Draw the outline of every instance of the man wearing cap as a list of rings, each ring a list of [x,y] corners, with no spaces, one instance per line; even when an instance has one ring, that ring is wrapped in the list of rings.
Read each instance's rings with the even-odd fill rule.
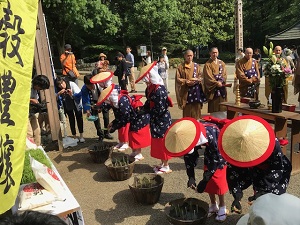
[[[178,107],[183,110],[183,117],[191,117],[197,119],[201,119],[201,110],[204,102],[206,102],[206,97],[203,91],[204,87],[202,81],[202,75],[200,65],[193,62],[193,50],[187,50],[184,54],[184,62],[178,66],[176,73],[175,89]]]
[[[75,56],[72,51],[72,48],[70,44],[66,44],[64,48],[65,48],[65,52],[60,56],[60,60],[62,68],[62,74],[67,77],[69,81],[73,81],[74,82],[78,85],[78,78],[80,75],[76,67],[76,61]]]
[[[226,71],[225,64],[222,60],[218,59],[219,52],[218,48],[214,47],[210,49],[210,59],[205,63],[203,71],[203,75],[205,91],[208,103],[208,112],[213,116],[217,117],[221,116],[226,117],[226,107],[220,106],[220,103],[227,101],[227,94],[225,85],[226,83],[227,75]]]
[[[166,72],[166,77],[164,81],[164,84],[166,88],[168,92],[169,94],[170,92],[168,90],[169,90],[168,87],[168,79],[169,71],[168,73],[169,65],[169,60],[167,54],[167,49],[168,48],[164,47],[162,49],[162,56],[164,57],[164,61],[166,64],[166,69],[167,67]]]
[[[117,61],[116,64],[117,67],[114,73],[114,75],[118,77],[118,82],[121,88],[121,90],[127,90],[128,79],[127,78],[127,65],[123,54],[119,52],[116,56]]]
[[[239,85],[241,97],[255,98],[258,101],[259,93],[260,76],[258,63],[253,57],[252,59],[253,53],[253,49],[251,48],[246,48],[245,52],[245,56],[236,63],[236,75],[239,81]]]
[[[253,185],[254,195],[248,198],[249,202],[251,203],[259,197],[267,193],[272,193],[278,195],[285,193],[289,183],[292,167],[290,162],[287,157],[283,154],[280,144],[272,128],[268,122],[259,117],[247,115],[245,116],[236,117],[225,125],[221,131],[218,144],[220,152],[228,164],[227,169],[227,181],[230,192],[234,198],[231,208],[233,212],[241,213],[242,209],[240,202],[243,196],[243,190],[248,188],[251,185]]]
[[[129,76],[129,80],[131,88],[130,94],[131,93],[137,93],[135,83],[134,66],[134,57],[132,53],[131,52],[131,47],[127,46],[126,49],[126,56],[125,60],[126,58],[127,69],[131,70],[130,71]]]

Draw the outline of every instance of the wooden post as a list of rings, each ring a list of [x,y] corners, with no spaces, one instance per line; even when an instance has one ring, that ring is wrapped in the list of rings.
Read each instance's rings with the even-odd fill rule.
[[[50,83],[50,87],[46,90],[41,92],[41,99],[48,101],[47,107],[49,122],[51,133],[52,141],[58,141],[59,150],[63,150],[62,139],[62,135],[59,118],[58,110],[57,106],[56,95],[54,85],[54,75],[51,68],[51,64],[49,48],[47,38],[46,26],[45,24],[41,1],[39,1],[38,14],[36,33],[35,45],[34,56],[34,60],[36,71],[38,75],[42,74],[48,76]]]
[[[243,50],[243,17],[242,4],[242,0],[236,0],[235,7],[235,52],[237,55],[237,50],[238,48],[242,48]]]

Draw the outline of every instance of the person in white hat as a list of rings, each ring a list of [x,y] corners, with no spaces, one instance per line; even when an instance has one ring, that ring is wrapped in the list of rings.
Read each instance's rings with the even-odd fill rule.
[[[206,192],[209,194],[210,199],[210,203],[208,216],[216,215],[215,220],[221,222],[225,220],[227,213],[224,196],[228,189],[226,178],[226,162],[220,154],[218,150],[217,142],[218,142],[219,129],[215,124],[198,121],[193,118],[185,117],[173,123],[166,133],[164,139],[167,154],[174,157],[179,157],[184,156],[187,174],[189,178],[188,187],[196,189],[199,193]],[[194,167],[197,165],[197,161],[199,156],[198,149],[201,149],[201,145],[205,145],[204,158],[204,169],[203,178],[196,187]],[[216,196],[217,194],[219,198],[219,204],[217,203]]]
[[[220,134],[218,143],[220,152],[228,164],[227,169],[227,181],[230,192],[233,196],[234,200],[231,207],[231,211],[241,213],[242,209],[240,202],[243,196],[243,190],[253,185],[254,195],[249,197],[248,200],[250,204],[260,196],[268,193],[272,193],[278,195],[285,193],[289,183],[292,167],[290,162],[287,157],[283,154],[280,144],[272,128],[268,122],[259,117],[247,115],[234,118],[223,127]]]
[[[171,116],[168,107],[173,106],[170,100],[162,79],[159,75],[157,65],[156,67],[156,61],[152,63],[145,66],[141,69],[139,78],[136,81],[136,83],[142,80],[147,84],[147,87],[145,93],[147,99],[144,105],[143,110],[150,113],[150,129],[152,138],[151,141],[151,156],[161,160],[161,164],[155,167],[154,168],[154,172],[158,174],[163,174],[172,172],[169,166],[168,162],[171,157],[166,154],[164,150],[164,145],[163,138],[167,130],[171,124]]]
[[[298,197],[285,193],[281,195],[277,195],[269,193],[258,198],[253,204],[250,208],[249,213],[245,214],[244,216],[240,218],[236,225],[296,225],[300,224],[300,200]]]

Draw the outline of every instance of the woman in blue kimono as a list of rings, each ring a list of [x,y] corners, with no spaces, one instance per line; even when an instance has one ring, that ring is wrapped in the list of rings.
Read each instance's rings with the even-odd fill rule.
[[[240,202],[243,196],[243,190],[247,189],[249,186],[253,185],[254,195],[248,198],[250,204],[259,197],[267,193],[272,193],[278,195],[285,193],[289,183],[292,167],[290,162],[287,157],[283,154],[279,141],[275,136],[275,134],[271,126],[264,120],[255,116],[240,116],[227,123],[221,131],[218,144],[221,154],[228,161],[227,174],[227,181],[230,192],[233,196],[234,200],[231,207],[231,211],[238,213],[242,213],[242,208]]]
[[[155,62],[151,63],[141,69],[140,75],[136,82],[136,83],[142,80],[146,83],[147,87],[145,91],[145,95],[147,99],[144,105],[143,110],[150,114],[150,129],[152,138],[151,141],[151,156],[161,160],[161,164],[154,167],[154,172],[158,174],[170,173],[172,171],[169,166],[168,161],[171,157],[166,154],[164,150],[165,146],[164,145],[163,138],[167,130],[171,124],[171,116],[168,107],[172,105],[162,79],[158,73],[158,69]]]

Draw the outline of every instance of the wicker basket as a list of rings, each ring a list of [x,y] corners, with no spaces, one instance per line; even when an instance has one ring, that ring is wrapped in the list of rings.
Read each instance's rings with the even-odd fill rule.
[[[90,148],[89,153],[94,163],[103,163],[108,159],[111,149],[112,148],[110,144],[99,144],[101,145],[97,145],[93,146],[93,149],[91,149]]]
[[[136,202],[147,205],[149,205],[157,203],[160,197],[160,196],[164,182],[164,178],[159,175],[155,174],[140,174],[130,178],[129,183],[129,187],[132,194]]]
[[[166,205],[165,212],[168,220],[171,224],[178,225],[203,225],[205,224],[207,219],[208,211],[209,206],[208,203],[198,199],[194,198],[180,198],[182,199],[177,199],[170,202]]]
[[[105,163],[104,163],[110,175],[113,180],[120,181],[129,179],[132,175],[134,169],[135,161],[128,156],[129,155],[121,154],[116,155],[118,156],[113,156],[106,160]],[[120,164],[116,163],[116,161],[120,162]],[[127,161],[127,163],[124,163],[124,161]]]

